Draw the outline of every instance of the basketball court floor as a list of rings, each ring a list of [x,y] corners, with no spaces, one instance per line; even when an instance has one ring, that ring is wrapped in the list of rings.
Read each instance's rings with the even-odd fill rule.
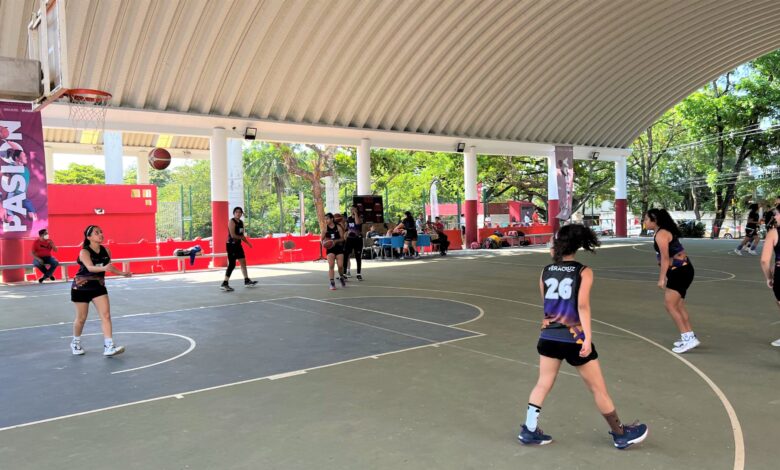
[[[127,346],[125,355],[102,358],[100,324],[93,309],[84,334],[85,356],[71,356],[68,346],[73,316],[67,283],[0,287],[0,467],[10,469],[74,468],[171,469],[471,469],[638,468],[777,469],[776,425],[780,403],[780,350],[768,344],[780,336],[780,314],[760,272],[757,257],[728,254],[735,242],[684,240],[697,272],[687,305],[702,346],[680,357],[668,350],[678,335],[664,310],[651,241],[608,241],[596,255],[580,255],[579,259],[594,268],[596,279],[593,294],[594,336],[609,389],[624,423],[639,419],[651,427],[647,441],[624,452],[614,449],[605,423],[575,370],[566,364],[543,408],[540,425],[555,441],[544,447],[524,447],[515,440],[537,372],[536,342],[541,316],[537,277],[550,258],[545,249],[508,249],[426,257],[418,261],[365,261],[363,282],[350,281],[347,288],[328,292],[325,263],[300,263],[250,268],[260,287],[225,293],[218,289],[222,271],[111,280],[108,284],[117,342]]]

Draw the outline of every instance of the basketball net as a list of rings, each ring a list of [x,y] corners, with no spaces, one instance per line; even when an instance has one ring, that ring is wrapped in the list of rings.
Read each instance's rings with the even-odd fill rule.
[[[88,130],[103,131],[105,126],[105,118],[109,102],[112,96],[110,93],[97,90],[83,89],[71,89],[67,94],[69,105],[69,119],[74,129],[81,130]]]

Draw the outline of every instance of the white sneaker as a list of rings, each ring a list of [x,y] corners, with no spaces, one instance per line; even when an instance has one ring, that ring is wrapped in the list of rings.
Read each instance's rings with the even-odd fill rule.
[[[109,357],[121,354],[125,351],[125,347],[123,346],[116,346],[112,344],[104,347],[104,351],[103,355],[107,357]]]
[[[691,339],[683,342],[683,344],[677,347],[672,348],[673,352],[680,354],[684,353],[700,345],[700,341],[695,337]]]
[[[741,256],[743,255],[741,250],[737,249],[734,250],[734,251],[737,255]]]
[[[675,347],[680,347],[685,344],[685,341],[682,339],[679,340],[674,342],[673,345]]]
[[[752,255],[757,255],[758,253],[754,250],[750,249],[749,248],[748,253]]]
[[[771,343],[771,345],[776,347],[780,347],[780,339],[777,339]]]
[[[84,355],[85,351],[82,347],[80,342],[74,342],[76,341],[72,342],[71,343],[71,350],[73,355]]]

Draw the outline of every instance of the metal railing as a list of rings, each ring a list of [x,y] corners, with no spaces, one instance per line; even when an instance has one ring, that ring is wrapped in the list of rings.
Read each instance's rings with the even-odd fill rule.
[[[186,263],[189,259],[188,255],[184,256],[162,256],[150,257],[128,258],[119,258],[111,260],[112,264],[121,263],[123,271],[128,271],[131,263],[144,262],[165,261],[178,260],[178,272],[186,272]],[[18,269],[26,269],[35,268],[34,264],[30,263],[28,264],[4,265],[0,265],[0,272],[7,270]],[[58,266],[62,268],[63,280],[68,281],[69,279],[67,266],[77,265],[77,262],[59,262]],[[222,258],[227,257],[227,253],[208,253],[196,255],[198,258],[203,257],[208,257],[212,259],[217,258]]]

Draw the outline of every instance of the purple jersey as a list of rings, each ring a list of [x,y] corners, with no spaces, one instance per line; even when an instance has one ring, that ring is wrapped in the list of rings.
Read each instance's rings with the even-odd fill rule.
[[[540,338],[549,340],[573,343],[582,343],[585,339],[580,320],[578,308],[578,295],[581,278],[581,273],[585,266],[575,261],[565,261],[549,265],[544,268],[542,274],[542,281],[544,285],[544,318],[547,326],[541,330]]]

